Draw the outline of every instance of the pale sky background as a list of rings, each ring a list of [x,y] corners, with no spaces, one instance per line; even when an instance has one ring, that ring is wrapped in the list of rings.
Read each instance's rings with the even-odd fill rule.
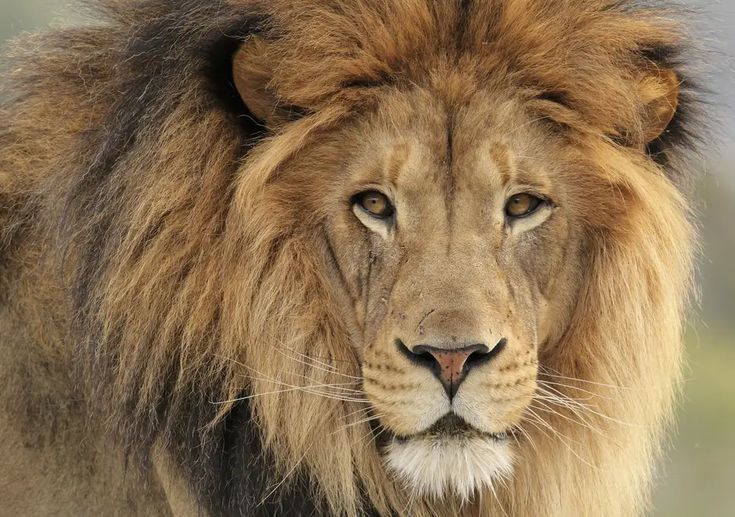
[[[704,86],[711,89],[714,95],[710,98],[716,108],[711,110],[719,130],[715,132],[715,137],[719,139],[720,157],[712,156],[713,173],[719,173],[720,177],[733,188],[735,187],[735,135],[735,0],[688,0],[682,3],[698,10],[694,17],[695,24],[694,31],[705,49],[704,58],[707,63],[704,67],[707,71]]]

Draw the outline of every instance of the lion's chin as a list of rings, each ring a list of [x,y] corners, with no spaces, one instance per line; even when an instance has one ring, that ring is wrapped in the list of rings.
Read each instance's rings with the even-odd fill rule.
[[[493,483],[500,479],[509,477],[512,471],[513,457],[511,448],[506,437],[480,434],[476,433],[428,433],[405,439],[391,438],[385,449],[385,459],[388,467],[408,489],[419,495],[441,499],[453,495],[464,501],[469,501],[475,494],[483,489],[493,489]]]

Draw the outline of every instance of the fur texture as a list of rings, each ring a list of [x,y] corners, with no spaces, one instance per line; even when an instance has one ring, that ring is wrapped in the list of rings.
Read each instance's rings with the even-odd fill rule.
[[[316,511],[339,515],[637,515],[646,508],[653,471],[680,379],[682,318],[690,288],[694,236],[683,188],[689,173],[684,160],[696,137],[695,94],[681,58],[686,41],[671,12],[631,1],[577,0],[228,1],[148,0],[94,3],[96,24],[26,37],[11,49],[0,114],[0,366],[3,400],[2,436],[23,437],[19,450],[34,451],[82,488],[119,475],[130,487],[120,498],[120,513],[146,513],[129,501],[165,501],[166,483],[155,473],[156,451],[164,451],[172,474],[202,509],[214,515],[307,514]],[[515,428],[513,472],[502,460],[503,479],[490,492],[484,479],[460,494],[415,493],[385,467],[385,437],[423,430],[410,413],[442,404],[443,392],[428,373],[411,369],[396,353],[388,333],[402,331],[400,314],[355,308],[361,303],[377,308],[384,290],[371,291],[367,302],[356,286],[377,285],[391,263],[380,254],[392,237],[388,230],[360,230],[351,208],[342,209],[343,226],[329,217],[342,208],[340,172],[399,156],[401,163],[428,163],[426,170],[469,157],[485,134],[520,135],[483,163],[554,163],[569,220],[565,227],[545,225],[526,246],[548,251],[520,261],[555,294],[543,326],[529,323],[544,296],[514,294],[516,317],[508,318],[509,346],[487,370],[494,388],[472,388],[484,379],[473,373],[466,382],[464,415],[489,433]],[[248,60],[248,74],[264,73],[271,112],[261,112],[237,86],[231,63],[239,48],[255,40],[265,43]],[[650,141],[649,87],[663,91],[663,71],[673,71],[678,79],[677,107],[664,131]],[[55,483],[16,458],[0,487],[17,499],[24,494],[11,488],[25,478],[39,480],[39,494],[53,494]],[[487,394],[512,401],[496,409],[503,419],[490,421],[480,412]],[[97,474],[71,460],[79,443],[98,444],[81,454]],[[402,413],[390,413],[411,389],[422,393]],[[127,478],[123,462],[103,461],[109,449],[138,468]],[[477,270],[458,271],[437,261],[433,270],[453,270],[463,282],[476,277]],[[376,265],[377,277],[343,265],[351,261]],[[416,251],[444,235],[423,232]],[[417,135],[404,152],[392,145],[407,135]],[[89,511],[88,502],[70,500],[68,510]]]
[[[440,438],[435,440],[423,440],[418,442],[400,443],[394,442],[389,445],[386,454],[387,463],[408,486],[415,487],[418,495],[432,499],[441,499],[453,487],[462,504],[468,502],[478,491],[492,493],[496,484],[501,486],[505,479],[512,475],[512,460],[509,448],[490,439],[476,438],[451,439],[444,445]]]

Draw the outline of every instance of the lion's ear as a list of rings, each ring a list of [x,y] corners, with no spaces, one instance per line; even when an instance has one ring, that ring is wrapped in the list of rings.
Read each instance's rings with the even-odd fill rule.
[[[271,87],[272,71],[267,55],[267,44],[261,37],[251,36],[246,40],[235,54],[233,60],[233,77],[235,86],[240,96],[252,115],[270,127],[278,123],[278,97]]]
[[[675,115],[679,104],[680,81],[675,71],[668,69],[651,66],[640,75],[638,87],[642,108],[642,135],[645,146],[661,136],[669,126]]]

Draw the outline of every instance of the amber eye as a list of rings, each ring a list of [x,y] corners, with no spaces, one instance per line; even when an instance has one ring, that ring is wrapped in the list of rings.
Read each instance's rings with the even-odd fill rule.
[[[359,206],[369,214],[377,218],[384,219],[390,217],[394,212],[394,207],[385,195],[376,191],[369,191],[356,195],[353,199],[353,203]]]
[[[537,210],[543,202],[543,200],[537,197],[527,193],[522,193],[513,196],[506,201],[505,212],[508,217],[515,218],[520,218],[531,214]]]

